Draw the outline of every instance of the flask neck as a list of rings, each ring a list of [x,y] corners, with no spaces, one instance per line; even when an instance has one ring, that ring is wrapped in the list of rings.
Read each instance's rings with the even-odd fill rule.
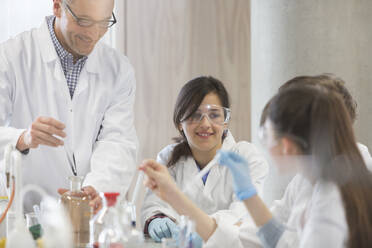
[[[79,176],[71,176],[69,177],[70,183],[70,191],[73,192],[81,191],[82,184],[83,178]]]

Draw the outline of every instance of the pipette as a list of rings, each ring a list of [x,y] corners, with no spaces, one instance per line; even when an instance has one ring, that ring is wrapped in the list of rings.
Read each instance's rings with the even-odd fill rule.
[[[139,171],[139,172],[133,193],[131,199],[125,206],[125,210],[128,215],[129,213],[131,224],[131,226],[135,228],[136,226],[136,203],[138,199],[140,192],[141,186],[143,183],[144,177],[144,173],[143,171]]]
[[[73,152],[72,154],[72,159],[69,152],[65,144],[64,147],[64,148],[68,161],[71,168],[72,172],[74,176],[77,176],[77,171],[75,157]]]
[[[138,198],[141,186],[143,183],[144,177],[144,173],[143,171],[139,171],[139,172],[136,183],[133,193],[131,203],[134,204],[135,204]]]

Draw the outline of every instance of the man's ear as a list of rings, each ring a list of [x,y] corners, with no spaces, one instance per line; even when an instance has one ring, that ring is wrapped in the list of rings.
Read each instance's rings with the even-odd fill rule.
[[[62,6],[62,0],[53,0],[53,13],[56,17],[61,18]]]

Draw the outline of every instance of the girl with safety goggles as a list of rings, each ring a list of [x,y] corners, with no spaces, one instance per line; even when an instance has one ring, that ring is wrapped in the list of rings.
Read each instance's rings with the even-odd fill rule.
[[[181,89],[176,102],[173,118],[174,125],[180,133],[179,137],[175,138],[176,143],[167,146],[158,154],[157,161],[150,161],[153,163],[165,165],[176,184],[197,206],[208,214],[221,216],[233,223],[247,213],[243,205],[234,194],[232,178],[226,167],[218,165],[215,158],[219,149],[229,150],[238,153],[248,161],[254,184],[260,192],[268,170],[267,163],[254,146],[247,142],[236,142],[228,129],[231,114],[228,94],[223,84],[218,80],[212,77],[199,77],[190,81]],[[179,219],[179,214],[165,202],[150,191],[145,199],[142,211],[142,219],[146,232],[156,241],[174,236],[178,233],[177,223]],[[205,176],[192,187],[186,189],[188,185],[198,173],[202,169],[211,163],[215,164]],[[202,239],[195,233],[195,242],[201,245]]]

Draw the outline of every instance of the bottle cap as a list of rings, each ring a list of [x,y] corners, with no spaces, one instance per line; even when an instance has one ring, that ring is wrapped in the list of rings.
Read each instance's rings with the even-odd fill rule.
[[[117,201],[117,197],[121,194],[117,192],[105,192],[104,195],[106,199],[107,203],[108,206],[110,207],[115,205]]]

